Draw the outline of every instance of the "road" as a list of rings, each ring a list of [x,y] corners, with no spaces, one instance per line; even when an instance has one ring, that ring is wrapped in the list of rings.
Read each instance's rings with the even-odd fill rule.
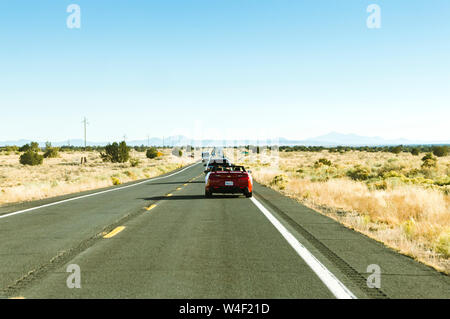
[[[253,200],[240,196],[219,196],[209,199],[204,198],[203,165],[196,164],[165,176],[133,184],[42,201],[0,208],[0,298],[286,298],[450,298],[450,278],[341,225],[268,188],[255,184]],[[79,265],[82,288],[67,288],[67,278],[72,274],[66,271],[71,264]],[[380,267],[380,288],[367,286],[367,278],[373,273],[367,267],[374,264]]]

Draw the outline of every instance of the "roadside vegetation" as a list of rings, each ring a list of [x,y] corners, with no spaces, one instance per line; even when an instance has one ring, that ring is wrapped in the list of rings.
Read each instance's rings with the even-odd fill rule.
[[[21,147],[11,146],[0,148],[0,205],[25,201],[40,199],[120,184],[140,179],[148,178],[163,174],[194,162],[196,158],[185,156],[173,156],[169,148],[162,149],[143,147],[128,147],[124,141],[120,143],[113,143],[105,147],[88,147],[86,151],[79,147],[65,147],[57,148],[48,143],[41,150],[37,143],[31,143]],[[154,156],[147,157],[149,149]],[[87,162],[80,163],[85,158]]]
[[[381,148],[327,148],[282,147],[276,164],[259,158],[260,154],[254,149],[250,153],[245,149],[229,149],[228,153],[234,155],[248,153],[237,158],[240,163],[251,169],[255,180],[299,201],[308,206],[407,255],[411,256],[444,272],[450,274],[450,157],[447,146],[424,146],[406,147],[400,146]]]

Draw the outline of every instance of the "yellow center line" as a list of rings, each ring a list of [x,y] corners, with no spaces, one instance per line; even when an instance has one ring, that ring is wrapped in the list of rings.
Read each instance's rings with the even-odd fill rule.
[[[174,194],[170,193],[165,196],[170,197]]]
[[[189,184],[185,183],[187,184],[183,184],[183,186],[187,186]]]
[[[110,238],[116,235],[121,232],[121,231],[125,229],[125,226],[121,226],[117,227],[112,231],[104,236],[102,237],[105,238]]]
[[[175,190],[181,190],[183,188],[179,187]]]
[[[11,297],[7,299],[25,299],[25,297],[21,296],[17,296],[15,297]]]
[[[148,211],[156,207],[156,204],[153,204],[148,207],[146,207],[147,212]]]

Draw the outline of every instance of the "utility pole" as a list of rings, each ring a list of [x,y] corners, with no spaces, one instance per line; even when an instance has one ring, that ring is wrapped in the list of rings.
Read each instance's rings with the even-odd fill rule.
[[[85,116],[84,119],[82,122],[84,125],[84,151],[86,151],[87,141],[86,128],[89,123],[88,124],[87,120]]]
[[[87,141],[86,128],[89,123],[88,124],[87,120],[85,116],[82,122],[84,125],[84,152],[86,152]],[[81,159],[81,164],[86,164],[87,160],[86,156],[83,156]]]
[[[164,148],[165,143],[164,140],[164,135],[163,138],[163,143],[162,147]]]
[[[147,142],[148,146],[149,148],[149,142],[150,138],[148,134],[147,136],[147,140],[148,144]]]

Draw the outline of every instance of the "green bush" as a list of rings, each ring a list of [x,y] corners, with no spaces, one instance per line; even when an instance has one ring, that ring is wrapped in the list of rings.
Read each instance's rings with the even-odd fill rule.
[[[316,167],[321,165],[330,166],[332,165],[332,162],[329,160],[325,158],[320,158],[319,160],[315,162],[315,165]]]
[[[3,149],[7,152],[17,152],[19,149],[19,147],[14,145],[12,146],[7,146]]]
[[[401,173],[395,170],[392,170],[384,173],[383,173],[382,177],[385,179],[394,177],[395,179],[395,177],[400,178],[405,176]]]
[[[423,168],[432,168],[437,166],[437,165],[436,161],[430,160],[432,159],[428,159],[424,161],[421,166]]]
[[[146,152],[146,157],[150,159],[156,158],[158,156],[158,152],[156,148],[157,147],[150,147]]]
[[[403,150],[403,146],[401,145],[393,147],[392,147],[388,150],[391,150],[389,151],[395,154],[398,154],[402,152]]]
[[[139,166],[140,162],[140,159],[138,158],[130,158],[130,160],[129,161],[132,167],[136,167]]]
[[[411,154],[415,156],[419,155],[420,153],[420,149],[418,148],[412,148],[411,150]]]
[[[433,155],[432,153],[427,153],[422,159],[422,161],[425,161],[429,159],[432,160],[436,160],[436,159]]]
[[[30,149],[21,155],[19,160],[21,164],[26,165],[32,165],[32,166],[36,165],[40,165],[43,163],[43,159],[44,157],[36,152],[35,152]]]
[[[123,163],[128,161],[130,157],[129,154],[130,148],[127,146],[125,141],[122,141],[119,145],[119,162],[121,162]]]
[[[282,174],[283,175],[278,175],[274,176],[274,177],[270,183],[270,186],[275,186],[282,190],[285,188],[288,181],[286,176]]]
[[[31,142],[30,144],[26,144],[19,148],[19,151],[22,152],[26,152],[30,150],[34,152],[38,152],[40,151],[39,144],[36,142]]]
[[[437,161],[436,157],[434,157],[432,153],[427,153],[422,159],[423,162],[421,166],[423,168],[432,168],[437,166]]]
[[[52,147],[50,142],[47,142],[46,145],[45,153],[44,154],[44,158],[54,158],[58,157],[59,153],[58,154],[59,149],[60,148]]]
[[[439,157],[447,156],[449,153],[449,147],[447,146],[433,146],[432,149],[433,154]]]
[[[128,161],[130,156],[129,155],[130,148],[127,146],[125,141],[123,141],[119,144],[116,142],[109,144],[105,147],[105,153],[100,152],[101,158],[102,156],[103,161],[107,161],[115,163],[124,163]]]
[[[437,179],[434,183],[439,186],[445,186],[450,185],[450,176],[444,176],[446,177],[441,177]]]
[[[347,171],[347,176],[348,176],[352,179],[358,181],[366,180],[370,178],[370,176],[371,172],[369,168],[362,167],[358,166],[355,166],[355,168],[351,170]]]

